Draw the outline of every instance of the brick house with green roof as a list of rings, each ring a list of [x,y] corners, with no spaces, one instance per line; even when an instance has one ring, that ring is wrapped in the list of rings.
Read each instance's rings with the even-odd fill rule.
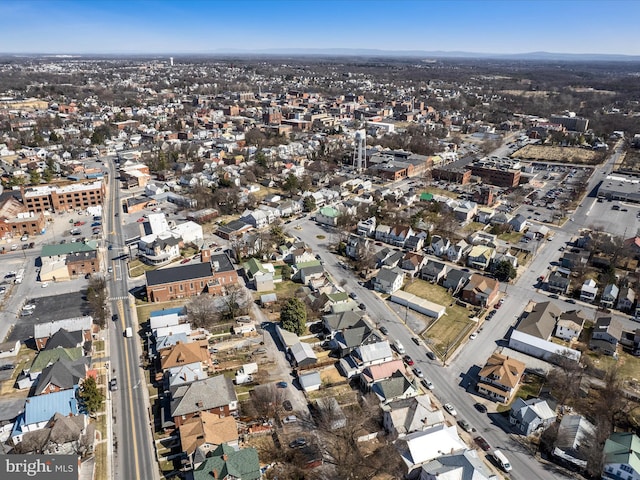
[[[245,448],[237,450],[225,444],[222,444],[210,453],[208,458],[194,470],[193,475],[194,480],[256,480],[262,478],[257,450],[253,448]]]
[[[603,454],[604,454],[602,480],[640,480],[640,437],[630,432],[613,432],[605,442]]]

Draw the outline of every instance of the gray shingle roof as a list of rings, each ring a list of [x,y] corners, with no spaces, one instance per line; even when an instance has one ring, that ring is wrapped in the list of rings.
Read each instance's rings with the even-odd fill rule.
[[[194,382],[186,387],[177,390],[171,404],[171,416],[175,417],[201,411],[222,407],[238,400],[231,379],[222,375],[218,375],[204,380]]]

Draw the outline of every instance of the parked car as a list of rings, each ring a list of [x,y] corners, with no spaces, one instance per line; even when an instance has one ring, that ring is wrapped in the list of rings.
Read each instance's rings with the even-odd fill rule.
[[[290,401],[289,400],[285,400],[282,405],[285,411],[289,412],[293,410],[293,407]]]
[[[385,326],[381,326],[380,328],[380,332],[385,335],[388,335],[388,330]]]
[[[436,358],[435,354],[431,351],[427,351],[426,356],[431,360],[436,360]]]
[[[286,417],[281,422],[285,424],[298,422],[296,421],[299,419],[294,415],[290,415]]]
[[[423,386],[429,390],[433,390],[435,388],[433,383],[429,380],[425,378],[421,382]]]
[[[471,426],[468,421],[462,419],[457,422],[458,424],[464,431],[469,432],[475,431],[476,429]]]
[[[486,413],[487,411],[487,407],[483,404],[478,402],[474,404],[474,408],[481,413]]]
[[[305,438],[299,437],[301,438],[298,438],[289,443],[289,447],[292,448],[299,448],[304,447],[307,443]]]
[[[116,378],[112,378],[109,383],[110,390],[113,391],[114,391],[118,389],[117,384],[117,380]]]
[[[190,262],[191,259],[190,258],[186,258],[184,259],[179,263],[181,264],[185,264],[189,262]]]
[[[477,338],[478,334],[477,332],[473,332],[469,337],[470,340],[475,340]]]
[[[424,376],[423,372],[422,371],[419,367],[415,366],[413,370],[415,375],[419,378],[423,378]]]
[[[478,436],[474,438],[474,442],[484,451],[489,451],[491,448],[487,441],[482,437]]]
[[[456,415],[457,417],[457,412],[454,406],[450,403],[445,403],[443,406],[444,409],[451,415],[455,417]]]
[[[351,292],[349,295],[350,298],[354,299],[354,300],[358,298],[358,296],[355,292]]]
[[[277,382],[276,386],[279,388],[286,388],[288,387],[288,383],[283,381],[279,381],[281,382]]]
[[[412,341],[417,345],[420,345],[420,339],[417,337],[412,337]]]
[[[413,360],[409,355],[405,355],[403,358],[404,361],[407,365],[412,366],[414,365],[414,361]]]

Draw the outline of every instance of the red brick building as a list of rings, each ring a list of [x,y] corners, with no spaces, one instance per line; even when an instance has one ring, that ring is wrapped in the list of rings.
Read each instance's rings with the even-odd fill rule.
[[[147,298],[152,302],[161,302],[190,297],[206,293],[214,295],[224,295],[228,288],[238,285],[238,275],[226,253],[210,256],[209,250],[202,250],[202,263],[198,263],[146,272]]]
[[[21,187],[22,202],[28,211],[37,212],[49,211],[58,212],[79,209],[84,209],[90,206],[102,205],[106,190],[104,183],[101,180],[87,183],[74,183],[62,186],[54,185],[47,185],[27,188]]]

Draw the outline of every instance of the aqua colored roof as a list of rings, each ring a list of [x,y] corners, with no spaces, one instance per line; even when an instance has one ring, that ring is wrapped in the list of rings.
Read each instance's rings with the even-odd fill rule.
[[[78,252],[88,252],[96,250],[96,246],[94,242],[77,242],[73,243],[44,245],[41,250],[41,257],[64,256]]]
[[[185,307],[175,307],[177,308],[173,308],[153,311],[149,314],[151,318],[164,316],[167,315],[171,315],[175,314],[178,315],[182,315],[186,314],[185,309]]]
[[[324,207],[319,210],[320,214],[326,217],[336,217],[339,215],[339,211],[333,207],[327,206],[328,207]]]
[[[19,416],[14,426],[13,435],[22,433],[22,427],[26,425],[30,425],[47,421],[53,417],[56,413],[66,416],[78,414],[78,402],[76,397],[78,386],[75,386],[73,389],[65,390],[44,395],[30,397],[26,400],[23,414]]]
[[[262,266],[261,262],[254,258],[250,258],[250,259],[246,261],[243,265],[244,270],[248,273],[250,277],[253,277],[256,273],[260,272],[265,273],[269,272]]]
[[[429,201],[433,200],[433,195],[430,193],[425,192],[420,195],[420,200],[425,201]]]
[[[256,480],[260,478],[260,464],[257,450],[253,448],[244,448],[237,451],[225,444],[220,444],[210,455],[193,473],[194,480],[212,480],[213,478],[224,479],[228,476],[242,480]],[[218,476],[213,475],[214,470]],[[226,455],[226,461],[222,458]]]
[[[613,432],[606,441],[603,452],[605,464],[627,464],[635,470],[636,474],[640,473],[640,439],[636,434],[625,432]]]

